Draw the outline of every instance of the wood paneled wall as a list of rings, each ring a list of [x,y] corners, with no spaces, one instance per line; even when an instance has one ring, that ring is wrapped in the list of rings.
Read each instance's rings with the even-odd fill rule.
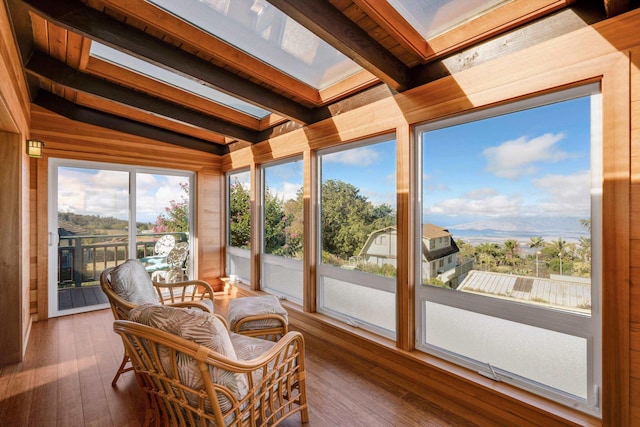
[[[2,276],[0,283],[0,341],[3,347],[0,353],[0,365],[15,363],[22,359],[24,343],[26,336],[24,317],[23,296],[24,292],[21,256],[23,252],[22,237],[23,233],[21,224],[23,220],[22,199],[16,195],[22,195],[21,180],[21,167],[22,142],[19,134],[0,132],[0,158],[2,162],[0,169],[0,206],[2,206],[2,221],[0,221],[0,264],[0,272]]]
[[[21,362],[28,339],[31,323],[29,307],[29,274],[30,230],[23,226],[29,222],[29,203],[28,196],[29,174],[29,162],[25,152],[25,140],[29,132],[29,102],[28,95],[17,48],[14,44],[12,32],[2,30],[0,34],[0,206],[2,210],[0,217],[0,317],[0,364]],[[0,2],[0,28],[10,28],[5,2]]]
[[[632,49],[630,54],[631,64],[631,95],[630,99],[631,113],[631,180],[630,201],[631,207],[630,212],[631,268],[630,275],[631,279],[630,306],[630,343],[631,421],[632,425],[640,425],[640,47]]]
[[[36,160],[36,178],[31,182],[35,189],[35,200],[37,214],[32,218],[31,226],[36,235],[35,242],[36,246],[31,248],[32,255],[31,262],[37,278],[36,291],[31,293],[31,309],[38,319],[48,318],[47,268],[48,198],[48,158],[60,158],[185,170],[196,172],[196,198],[195,227],[196,243],[195,263],[197,278],[212,282],[223,274],[221,217],[223,197],[223,177],[220,171],[221,157],[122,133],[99,127],[73,121],[33,105],[31,135],[45,142],[44,158]]]
[[[314,301],[305,301],[306,312],[295,313],[294,319],[331,342],[348,347],[366,357],[384,358],[385,368],[406,372],[407,360],[415,360],[421,367],[412,371],[412,377],[421,372],[420,379],[426,387],[425,392],[444,392],[441,384],[457,388],[455,396],[477,410],[509,423],[514,422],[513,413],[530,416],[541,425],[561,424],[623,426],[640,425],[640,270],[640,204],[640,94],[637,53],[640,48],[640,9],[591,26],[587,25],[570,33],[399,94],[254,146],[238,150],[225,157],[222,171],[246,168],[302,153],[306,159],[311,159],[315,150],[387,133],[396,134],[399,145],[411,143],[411,130],[415,124],[593,82],[601,84],[603,111],[603,257],[602,280],[603,360],[602,421],[509,387],[496,386],[447,363],[412,353],[414,321],[411,278],[399,274],[398,295],[403,298],[398,307],[398,337],[388,353],[389,343],[383,344],[346,326],[309,313],[314,306]],[[411,205],[415,199],[410,173],[413,156],[409,147],[399,146],[397,171],[399,221],[412,221]],[[409,237],[399,240],[407,252],[399,260],[399,270],[411,271],[411,259],[418,259]],[[313,219],[313,207],[305,189],[305,219]],[[313,295],[313,274],[307,273],[305,287],[306,295]],[[315,271],[314,260],[305,259],[305,272]],[[404,223],[402,229],[407,234],[412,228]],[[314,242],[305,242],[305,248],[315,247]],[[312,228],[304,235],[313,240]],[[305,186],[311,177],[305,172]]]

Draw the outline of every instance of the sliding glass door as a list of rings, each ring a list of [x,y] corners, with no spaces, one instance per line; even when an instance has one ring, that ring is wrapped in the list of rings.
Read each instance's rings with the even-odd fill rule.
[[[99,287],[99,275],[104,269],[118,265],[130,258],[141,259],[153,280],[175,280],[192,276],[189,259],[190,247],[192,201],[188,196],[193,184],[193,173],[164,170],[148,170],[129,166],[56,159],[51,159],[49,165],[49,317],[105,308],[109,303]],[[186,247],[187,258],[177,267],[167,262],[167,255],[177,243]]]

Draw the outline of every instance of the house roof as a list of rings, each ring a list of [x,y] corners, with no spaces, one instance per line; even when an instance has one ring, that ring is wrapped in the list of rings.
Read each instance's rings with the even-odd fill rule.
[[[423,224],[422,229],[422,234],[423,238],[433,239],[436,238],[450,237],[451,233],[447,230],[443,228],[436,225],[427,223],[428,224]]]
[[[424,17],[411,1],[375,2],[368,0],[272,0],[236,1],[224,0],[171,2],[166,0],[14,0],[7,3],[15,39],[19,46],[32,103],[68,118],[219,155],[269,139],[411,89],[462,70],[524,48],[542,39],[559,36],[575,30],[574,9],[590,9],[581,15],[595,21],[627,11],[632,7],[628,1],[576,2],[572,0],[554,0],[501,2],[493,8],[493,1],[477,2],[486,8],[472,11],[464,0],[424,9]],[[333,80],[316,83],[305,78],[321,66]],[[246,37],[254,37],[248,46],[239,46]],[[426,22],[433,22],[433,27],[423,28]],[[187,89],[194,84],[201,89]]]
[[[552,278],[541,278],[472,270],[468,274],[458,288],[459,291],[477,293],[517,301],[583,312],[590,312],[591,302],[591,291],[590,280],[577,278],[569,276],[559,276]]]

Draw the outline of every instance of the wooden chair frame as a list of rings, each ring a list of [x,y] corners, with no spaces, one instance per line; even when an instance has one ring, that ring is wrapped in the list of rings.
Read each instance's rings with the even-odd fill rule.
[[[207,304],[201,301],[209,299],[213,305],[214,292],[212,288],[207,282],[200,280],[189,280],[189,281],[170,283],[162,283],[152,282],[158,296],[158,304],[169,305],[177,307],[188,307],[198,308],[206,312],[213,314],[211,309]],[[112,289],[110,273],[116,267],[111,267],[104,270],[100,276],[100,283],[102,290],[108,298],[115,320],[128,320],[128,312],[137,306],[121,297]],[[115,386],[121,374],[132,370],[132,367],[126,367],[130,359],[125,349],[123,359],[112,381],[112,386]],[[227,321],[219,316],[218,317],[227,325]]]
[[[289,332],[264,354],[252,360],[244,361],[230,359],[194,342],[152,327],[125,320],[116,320],[114,324],[114,331],[122,337],[136,374],[136,378],[147,396],[146,427],[155,421],[155,425],[200,426],[241,426],[245,427],[276,426],[295,413],[301,413],[301,423],[308,423],[308,408],[306,396],[304,349],[304,337],[298,332]],[[233,391],[213,381],[210,374],[211,366],[247,377],[249,388],[248,393],[239,399]],[[201,386],[195,389],[180,381],[178,364],[187,360],[196,364],[202,378]],[[217,400],[222,395],[229,399],[231,408],[223,412]]]

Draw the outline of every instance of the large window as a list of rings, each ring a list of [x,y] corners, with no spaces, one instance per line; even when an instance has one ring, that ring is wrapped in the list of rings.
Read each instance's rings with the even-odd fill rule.
[[[346,322],[351,325],[368,329],[386,336],[394,337],[396,329],[396,270],[397,266],[396,223],[396,171],[395,140],[385,137],[355,145],[318,152],[319,169],[320,229],[321,261],[318,266],[318,311]]]
[[[243,281],[250,282],[250,272],[251,214],[250,203],[251,193],[250,182],[250,171],[240,171],[227,174],[227,232],[226,271],[228,275],[232,275]]]
[[[263,166],[262,171],[262,181],[263,189],[262,193],[263,239],[263,250],[261,256],[261,288],[268,292],[302,303],[303,297],[303,230],[304,223],[303,212],[303,179],[302,160],[296,159]]]
[[[422,260],[415,270],[420,284],[416,287],[418,348],[467,366],[490,378],[515,384],[594,414],[599,414],[598,392],[601,379],[600,358],[601,347],[599,297],[600,288],[601,206],[601,164],[600,97],[597,86],[592,85],[417,127],[421,167],[421,190],[419,252]]]
[[[56,316],[105,307],[108,301],[100,289],[99,276],[104,269],[116,266],[131,258],[140,259],[152,279],[159,281],[176,281],[194,277],[191,246],[193,201],[188,195],[194,183],[194,175],[190,172],[61,159],[49,159],[49,214],[50,244],[49,263],[49,316]]]

